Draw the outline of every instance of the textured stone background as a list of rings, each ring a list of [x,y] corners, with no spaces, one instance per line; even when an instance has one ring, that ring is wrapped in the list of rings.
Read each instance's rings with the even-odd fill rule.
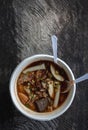
[[[19,112],[17,110],[14,106],[11,100],[9,92],[9,82],[11,74],[14,69],[19,62],[25,58],[32,55],[41,53],[48,54],[52,55],[51,40],[51,35],[56,34],[58,38],[58,56],[66,62],[71,68],[76,78],[77,77],[87,72],[88,72],[88,0],[7,0],[0,0],[0,130],[57,130],[88,130],[88,81],[86,81],[77,85],[77,89],[75,98],[70,108],[60,117],[51,121],[45,122],[41,122],[29,119],[25,117]]]

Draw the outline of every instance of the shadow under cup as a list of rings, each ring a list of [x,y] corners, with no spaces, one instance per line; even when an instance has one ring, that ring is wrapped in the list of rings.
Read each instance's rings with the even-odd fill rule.
[[[29,118],[31,118],[37,120],[46,121],[51,120],[57,117],[58,117],[64,113],[70,106],[74,98],[76,90],[76,84],[74,84],[74,85],[71,89],[68,96],[67,97],[67,98],[63,104],[59,107],[51,112],[45,112],[43,113],[35,112],[24,106],[21,102],[18,96],[17,91],[17,80],[20,74],[23,70],[26,67],[30,64],[37,61],[41,60],[45,61],[43,60],[53,61],[53,56],[41,54],[42,55],[36,55],[29,57],[24,60],[17,66],[12,75],[10,81],[10,92],[12,100],[17,109],[23,114]],[[65,62],[58,58],[57,61],[59,66],[63,68],[67,74],[70,81],[71,80],[75,80],[74,76],[70,68],[69,67]]]

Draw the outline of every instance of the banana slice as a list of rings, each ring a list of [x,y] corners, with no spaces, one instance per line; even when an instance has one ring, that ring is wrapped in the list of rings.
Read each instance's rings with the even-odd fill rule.
[[[40,70],[46,69],[45,64],[40,64],[42,65],[38,65],[31,67],[30,67],[24,70],[23,72],[25,75],[28,71],[29,72]]]
[[[60,81],[64,81],[63,75],[62,77],[59,73],[60,72],[57,72],[52,64],[51,63],[50,68],[52,74],[55,78],[56,79]]]
[[[51,98],[54,98],[54,86],[53,81],[49,81],[48,84],[48,92]]]

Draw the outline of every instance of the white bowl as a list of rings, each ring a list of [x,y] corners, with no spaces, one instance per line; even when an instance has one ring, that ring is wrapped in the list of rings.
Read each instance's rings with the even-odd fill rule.
[[[41,54],[39,55],[35,55],[27,58],[20,63],[16,68],[13,73],[11,77],[10,84],[10,92],[12,100],[17,109],[23,114],[29,118],[31,118],[37,120],[45,121],[53,119],[60,116],[61,115],[69,108],[74,98],[76,90],[76,84],[74,84],[74,85],[71,89],[67,98],[63,104],[55,110],[51,112],[40,113],[36,112],[33,111],[24,106],[19,99],[18,95],[17,94],[17,88],[16,83],[17,85],[17,80],[19,76],[23,69],[29,65],[30,64],[36,61],[43,60],[53,61],[53,56]],[[71,70],[67,64],[65,62],[58,58],[57,60],[59,65],[65,70],[70,80],[75,80],[74,76]]]

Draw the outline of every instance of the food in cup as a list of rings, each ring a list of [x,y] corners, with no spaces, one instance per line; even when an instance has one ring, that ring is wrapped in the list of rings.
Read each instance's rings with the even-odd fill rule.
[[[26,70],[27,72],[28,67],[34,63],[38,61],[46,61],[53,62],[54,64],[53,57],[53,56],[42,54],[38,54],[40,55],[35,55],[27,58],[22,61],[16,68],[13,73],[10,80],[10,92],[11,98],[14,104],[19,111],[24,115],[29,118],[36,119],[34,120],[46,121],[51,120],[60,116],[69,108],[72,103],[73,100],[75,95],[76,89],[76,84],[74,83],[73,87],[71,87],[70,91],[69,91],[67,96],[64,102],[59,106],[53,110],[51,108],[49,108],[53,111],[45,112],[45,110],[40,112],[36,111],[33,110],[24,105],[19,98],[18,94],[17,83],[20,76],[23,71]],[[73,74],[69,66],[62,60],[58,58],[57,57],[57,61],[58,67],[59,67],[65,71],[67,76],[67,79],[70,81],[74,81],[75,79]],[[62,73],[60,71],[59,73],[59,75],[60,73],[59,78],[64,81],[59,81],[61,82],[60,83],[65,86],[65,82],[63,82],[66,80]],[[60,98],[59,92],[60,91],[58,91],[55,97],[56,97],[56,99]],[[65,87],[63,87],[64,89],[63,90],[61,86],[60,89],[61,90],[63,94],[64,93],[66,89],[65,88]],[[53,77],[54,75],[57,79],[58,78],[58,74],[56,71],[56,75],[57,74],[56,76],[53,70]],[[50,69],[55,69],[57,68],[53,66],[53,63],[52,65],[53,67],[51,68],[50,66]],[[20,93],[20,95],[24,97],[24,93]],[[51,92],[54,92],[50,90],[54,90],[52,89],[48,90]],[[58,100],[57,99],[55,103],[57,104]],[[28,100],[27,96],[26,99],[27,100]],[[20,91],[22,92],[25,90]],[[42,100],[44,101],[43,97]],[[35,64],[34,66],[36,66]],[[31,67],[33,67],[32,65]],[[58,89],[59,90],[59,86]],[[50,71],[51,73],[51,70]],[[64,77],[64,80],[63,79]]]
[[[25,68],[23,70],[20,74],[17,81],[17,93],[20,100],[23,105],[28,108],[34,111],[39,112],[51,112],[59,107],[64,103],[67,98],[68,94],[69,96],[69,91],[65,93],[63,93],[63,89],[64,91],[67,87],[66,80],[69,80],[67,73],[66,74],[65,70],[55,63],[51,61],[45,60],[40,60],[35,62],[34,62],[30,64]]]

